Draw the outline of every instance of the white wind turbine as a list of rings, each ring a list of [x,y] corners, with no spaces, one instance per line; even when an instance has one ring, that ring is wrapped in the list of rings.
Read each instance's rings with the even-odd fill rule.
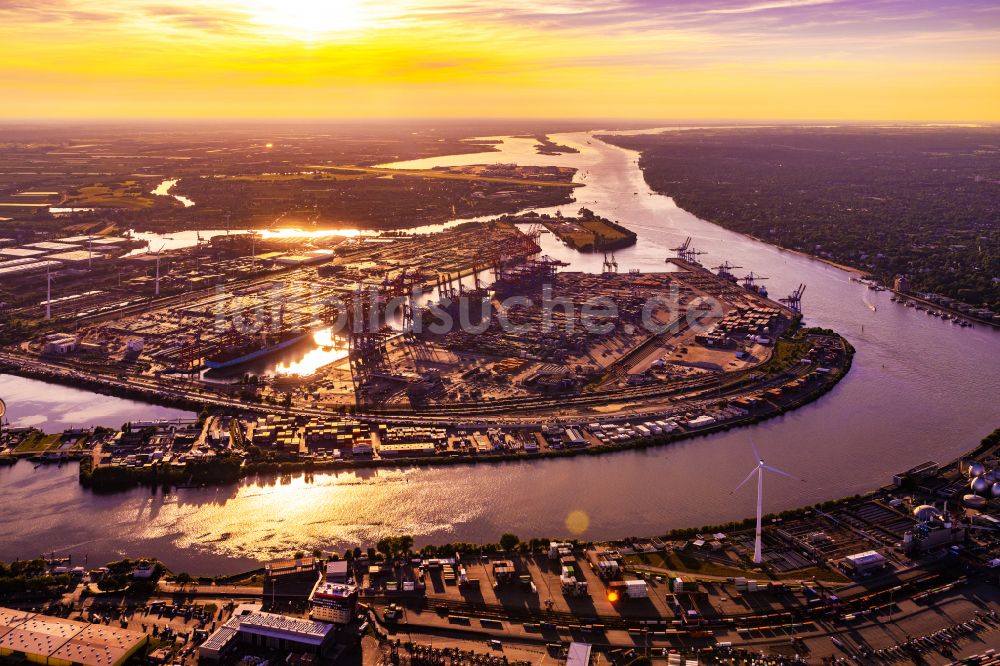
[[[752,440],[751,445],[758,464],[736,488],[730,493],[731,495],[744,485],[756,474],[757,478],[756,530],[755,535],[754,563],[759,565],[762,560],[762,516],[763,494],[763,482],[765,470],[796,480],[804,482],[804,480],[766,464],[760,456]]]
[[[160,255],[165,246],[165,242],[155,254],[156,258],[156,267],[155,290],[155,296],[160,296]]]
[[[47,267],[47,274],[46,278],[47,282],[47,288],[46,311],[45,319],[50,321],[51,317],[51,288],[52,282],[51,267]]]

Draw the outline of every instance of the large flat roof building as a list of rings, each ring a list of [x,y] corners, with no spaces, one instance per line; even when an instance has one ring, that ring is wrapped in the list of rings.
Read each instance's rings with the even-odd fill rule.
[[[72,664],[99,664],[105,666],[117,665],[128,659],[145,641],[145,635],[135,631],[127,631],[105,625],[91,624],[50,655],[49,664],[64,662]]]
[[[56,666],[120,666],[140,650],[147,643],[147,636],[141,632],[109,626],[93,624],[10,609],[0,608],[0,657],[22,658],[28,661]]]
[[[260,611],[260,605],[246,604],[237,608],[233,616],[200,646],[200,657],[207,660],[218,660],[239,644],[270,650],[304,652],[315,654],[319,656],[325,655],[337,634],[332,624]]]
[[[81,236],[76,236],[56,239],[52,242],[67,244],[79,245],[91,240],[95,240],[101,237],[92,235],[79,235]]]
[[[78,265],[85,264],[91,261],[99,261],[103,259],[104,255],[95,251],[91,252],[87,250],[75,250],[71,251],[58,253],[48,255],[47,259],[58,261],[68,265]]]
[[[858,574],[863,574],[868,572],[881,570],[884,569],[887,563],[886,558],[876,551],[872,550],[848,555],[843,559],[849,569]]]
[[[199,656],[201,660],[220,661],[225,654],[228,648],[235,642],[238,633],[238,629],[223,625],[209,636],[199,647]]]
[[[0,275],[14,275],[33,272],[37,270],[44,270],[47,266],[50,268],[59,268],[62,266],[56,262],[49,262],[30,257],[15,259],[5,259],[0,256]]]
[[[22,263],[18,260],[0,262],[0,277],[8,277],[52,270],[59,270],[64,267],[60,262],[45,260],[40,261],[32,259]]]
[[[26,244],[24,247],[55,252],[65,252],[82,249],[79,244],[73,244],[49,241]]]
[[[0,249],[0,256],[15,258],[39,257],[47,253],[45,250],[33,249],[22,247],[12,247],[10,248]]]
[[[305,572],[311,574],[317,571],[318,567],[318,560],[314,557],[297,558],[276,560],[265,563],[264,567],[266,576],[277,576],[302,573]]]
[[[338,583],[346,583],[349,578],[349,568],[347,560],[335,560],[327,563],[326,568],[326,579],[331,582]]]
[[[118,245],[126,242],[130,239],[122,237],[98,237],[91,242],[90,244],[94,246],[105,246]]]

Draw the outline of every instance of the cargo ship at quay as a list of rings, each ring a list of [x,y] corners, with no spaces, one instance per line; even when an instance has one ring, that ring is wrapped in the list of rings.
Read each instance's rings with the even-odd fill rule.
[[[205,358],[204,366],[211,370],[217,370],[231,368],[246,364],[259,359],[265,358],[290,347],[308,338],[313,333],[312,329],[303,331],[289,331],[277,336],[278,340],[261,342],[252,341],[243,345],[224,349]]]

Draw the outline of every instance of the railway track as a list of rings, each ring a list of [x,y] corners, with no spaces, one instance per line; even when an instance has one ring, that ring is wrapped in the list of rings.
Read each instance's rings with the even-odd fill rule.
[[[402,422],[418,418],[423,421],[450,425],[461,419],[476,421],[484,417],[502,417],[513,422],[537,424],[538,418],[552,415],[567,409],[637,402],[642,403],[673,398],[677,409],[699,407],[698,401],[740,397],[782,385],[805,376],[814,369],[814,365],[799,364],[793,373],[783,373],[765,382],[757,382],[760,373],[752,368],[720,377],[698,378],[672,384],[622,388],[618,390],[545,398],[530,396],[504,399],[493,402],[457,404],[422,410],[367,410],[354,413],[355,418]],[[273,412],[273,407],[245,402],[237,398],[186,390],[177,386],[176,382],[165,382],[154,378],[132,377],[125,379],[62,362],[36,359],[0,350],[0,363],[14,370],[24,370],[56,380],[75,380],[85,386],[92,386],[129,393],[141,393],[154,401],[165,397],[172,401],[259,413]],[[329,417],[329,412],[324,408],[290,407],[286,413],[310,417]],[[621,410],[615,414],[626,418],[635,414],[637,410]],[[586,418],[585,414],[564,419]]]

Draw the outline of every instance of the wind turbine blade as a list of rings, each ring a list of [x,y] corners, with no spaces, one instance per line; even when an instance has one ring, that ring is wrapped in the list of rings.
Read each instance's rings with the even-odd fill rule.
[[[730,494],[733,494],[749,481],[759,469],[759,466],[753,469],[741,483],[736,486]]]
[[[798,481],[805,482],[804,479],[795,476],[773,467],[768,465],[763,465],[763,468],[771,472],[773,472]]]
[[[750,443],[753,451],[755,460],[759,462],[763,460],[762,459],[752,438],[749,438]]]

